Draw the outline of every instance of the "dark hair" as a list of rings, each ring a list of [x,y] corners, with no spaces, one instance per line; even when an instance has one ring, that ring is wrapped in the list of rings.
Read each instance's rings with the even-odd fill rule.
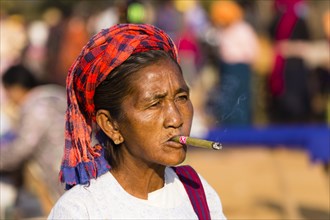
[[[95,110],[97,111],[101,109],[108,110],[112,118],[116,120],[120,120],[124,116],[122,113],[121,106],[124,99],[133,92],[132,84],[134,73],[152,64],[168,59],[173,61],[177,65],[181,72],[182,72],[180,65],[166,52],[162,50],[149,50],[151,51],[137,53],[132,55],[124,62],[113,70],[101,84],[97,87],[95,92],[94,99]],[[108,161],[112,168],[116,168],[120,161],[119,153],[120,147],[115,145],[113,141],[108,137],[100,130],[97,135],[97,138],[104,147],[105,145],[105,157]]]
[[[39,85],[39,83],[37,77],[27,68],[23,65],[22,64],[18,64],[18,65],[11,66],[10,68],[6,70],[2,76],[2,82],[5,87],[10,87],[16,85],[18,85],[26,89],[31,89]]]

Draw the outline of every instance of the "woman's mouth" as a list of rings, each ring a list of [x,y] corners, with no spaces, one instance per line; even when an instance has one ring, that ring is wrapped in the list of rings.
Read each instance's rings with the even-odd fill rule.
[[[171,147],[174,148],[180,149],[184,147],[186,147],[186,145],[176,142],[172,140],[172,139],[177,136],[179,135],[174,135],[176,136],[173,136],[166,141],[166,144]]]

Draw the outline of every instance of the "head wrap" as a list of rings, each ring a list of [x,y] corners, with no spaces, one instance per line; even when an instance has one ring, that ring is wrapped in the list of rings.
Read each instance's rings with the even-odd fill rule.
[[[93,99],[96,87],[110,74],[113,69],[123,63],[129,57],[135,53],[153,50],[163,50],[168,52],[174,59],[178,61],[177,50],[173,42],[165,32],[151,25],[143,24],[119,24],[103,30],[91,38],[69,70],[66,82],[67,90],[67,103],[65,133],[65,148],[61,166],[60,177],[61,182],[66,183],[66,188],[70,188],[77,184],[84,184],[88,183],[90,179],[98,177],[108,171],[110,167],[103,154],[103,148],[99,143],[92,147],[92,128],[95,121],[95,109]]]

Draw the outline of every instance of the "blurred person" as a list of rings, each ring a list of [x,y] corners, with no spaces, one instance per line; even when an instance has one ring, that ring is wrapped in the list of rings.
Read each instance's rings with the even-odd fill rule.
[[[23,59],[26,66],[30,69],[36,74],[38,78],[45,78],[45,76],[41,75],[44,73],[46,57],[46,43],[48,38],[49,32],[49,27],[45,21],[41,20],[37,20],[30,23],[27,28],[27,33],[29,42],[26,48],[26,50],[23,56]]]
[[[328,48],[330,48],[330,9],[328,9],[323,15],[323,27],[329,46]],[[328,70],[327,72],[329,73],[327,78],[328,80],[326,84],[326,88],[328,88],[327,93],[327,102],[326,106],[327,111],[326,116],[327,114],[327,122],[330,126],[330,101],[329,96],[330,90],[329,92],[330,77],[329,79],[330,73],[330,66],[326,66],[328,67],[327,70]],[[328,169],[329,171],[330,165],[330,164],[329,164]],[[328,65],[330,65],[329,63],[328,61]],[[329,53],[328,54],[329,56]]]
[[[157,2],[157,5],[155,11],[156,16],[155,17],[154,25],[159,28],[160,28],[170,35],[169,36],[176,42],[178,41],[178,34],[180,31],[182,27],[182,15],[176,8],[173,0],[162,0]]]
[[[201,39],[205,38],[206,33],[210,27],[211,26],[209,20],[207,13],[205,9],[201,4],[200,0],[191,0],[189,1],[174,1],[174,3],[177,9],[182,13],[183,13],[183,19],[186,26],[189,26],[190,31],[196,36]]]
[[[214,106],[214,114],[216,118],[222,125],[239,126],[246,126],[252,124],[251,87],[251,77],[253,73],[251,67],[258,55],[258,42],[257,35],[251,25],[244,20],[244,10],[234,1],[215,1],[211,3],[210,14],[211,19],[217,29],[216,40],[218,44],[218,66],[220,77],[220,82],[215,89],[212,102]]]
[[[89,18],[87,22],[87,26],[88,32],[94,35],[94,34],[98,32],[98,30],[106,28],[110,25],[113,25],[119,23],[119,11],[118,7],[113,6],[109,6],[101,11],[91,15]]]
[[[179,65],[177,51],[174,43],[165,32],[151,25],[143,24],[119,24],[107,29],[103,29],[88,42],[68,73],[67,82],[67,93],[68,103],[66,115],[66,142],[60,177],[69,190],[57,201],[49,215],[48,219],[119,219],[123,218],[136,219],[150,218],[155,219],[224,219],[221,202],[214,189],[190,166],[175,166],[185,161],[187,146],[170,141],[176,135],[189,135],[192,123],[193,109],[189,96],[189,90]],[[94,140],[94,130],[96,135]]]
[[[205,32],[209,29],[209,24],[207,16],[205,11],[200,4],[199,1],[194,0],[190,1],[174,1],[175,5],[182,14],[182,27],[177,33],[178,38],[176,42],[175,42],[178,47],[179,56],[181,57],[181,66],[183,69],[183,73],[187,81],[189,86],[193,86],[195,80],[196,80],[198,73],[202,68],[205,60],[204,56],[204,52],[201,44],[204,39]]]
[[[191,31],[189,26],[188,25],[184,25],[183,29],[178,34],[178,43],[177,41],[178,48],[178,52],[181,58],[182,58],[181,65],[183,69],[183,73],[187,82],[189,86],[193,86],[198,74],[198,72],[201,68],[202,64],[202,53],[199,42],[196,36]]]
[[[14,14],[12,15],[4,16],[0,18],[1,31],[0,34],[0,73],[2,73],[10,66],[21,59],[21,55],[26,46],[28,42],[28,38],[26,32],[25,20],[23,16],[19,14]]]
[[[278,44],[278,49],[284,58],[287,59],[295,57],[301,58],[305,62],[307,67],[311,70],[311,74],[309,76],[308,84],[311,89],[311,102],[313,121],[321,122],[325,122],[329,120],[329,117],[327,111],[327,106],[328,98],[330,91],[330,51],[329,47],[330,39],[330,11],[328,10],[323,13],[321,21],[325,35],[324,39],[315,40],[311,41],[301,40],[287,40],[283,41]]]
[[[24,16],[17,14],[10,15],[6,15],[5,12],[1,12],[0,23],[1,30],[0,33],[0,77],[6,69],[14,63],[20,61],[22,57],[21,57],[24,50],[28,42],[27,37]],[[1,104],[6,99],[4,90],[2,85],[0,82],[0,100]],[[10,121],[5,122],[2,117],[1,124],[1,132],[6,129],[7,126],[10,126]],[[2,114],[3,109],[1,109]]]
[[[64,86],[65,82],[66,73],[75,57],[79,54],[80,49],[83,45],[89,38],[89,34],[87,28],[87,23],[84,18],[79,12],[73,13],[72,11],[73,9],[64,12],[59,9],[51,8],[50,11],[46,11],[45,19],[48,20],[54,17],[57,23],[52,23],[49,32],[49,37],[47,40],[47,54],[46,69],[50,71],[49,78],[48,80]]]
[[[57,70],[57,73],[59,77],[60,82],[63,86],[65,83],[66,71],[69,69],[70,65],[74,59],[79,53],[80,49],[83,45],[88,39],[89,35],[86,28],[86,23],[84,19],[80,16],[73,15],[68,19],[65,27],[62,34],[62,41],[60,42],[58,54],[58,63],[54,66]]]
[[[46,43],[46,54],[45,67],[48,71],[47,75],[50,81],[56,82],[60,84],[65,84],[65,80],[63,78],[63,73],[61,73],[57,64],[59,63],[59,53],[63,39],[64,35],[64,31],[66,27],[68,18],[70,13],[61,9],[57,7],[51,7],[46,9],[43,15],[43,19],[49,27],[49,31],[48,36]]]
[[[55,202],[64,191],[57,180],[63,149],[62,151],[64,128],[63,130],[65,106],[66,102],[65,97],[65,90],[60,86],[49,84],[40,84],[38,80],[32,72],[23,65],[19,64],[11,67],[5,71],[2,77],[2,83],[5,89],[7,101],[2,108],[7,108],[9,103],[16,107],[17,111],[14,111],[14,115],[17,119],[17,123],[11,129],[1,134],[0,161],[1,190],[1,211],[2,215],[7,211],[3,210],[16,204],[6,204],[8,201],[5,197],[8,192],[3,186],[12,189],[12,202],[15,202],[17,198],[17,188],[22,185],[22,171],[27,164],[32,164],[40,170],[38,178],[47,188],[50,199]],[[19,178],[20,182],[15,181]]]
[[[273,67],[271,71],[270,80],[271,102],[269,107],[271,120],[272,122],[281,123],[300,123],[309,121],[311,113],[311,100],[308,82],[310,78],[309,75],[310,71],[302,57],[295,54],[300,51],[295,51],[290,55],[284,53],[290,50],[283,50],[283,43],[290,42],[309,41],[310,39],[308,27],[306,22],[307,6],[304,0],[275,0],[275,14],[270,27],[270,34],[274,42],[274,46],[275,54]]]

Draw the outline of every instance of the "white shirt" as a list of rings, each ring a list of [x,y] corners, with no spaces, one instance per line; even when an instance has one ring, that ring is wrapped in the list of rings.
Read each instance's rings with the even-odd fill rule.
[[[96,179],[91,180],[89,186],[77,185],[65,193],[57,202],[49,214],[48,219],[199,219],[196,215],[183,185],[174,171],[170,168],[165,168],[165,182],[164,187],[149,194],[147,200],[140,199],[133,196],[126,192],[117,181],[110,172],[108,172]],[[226,219],[222,211],[222,207],[220,199],[214,189],[200,176],[203,185],[212,219]]]

